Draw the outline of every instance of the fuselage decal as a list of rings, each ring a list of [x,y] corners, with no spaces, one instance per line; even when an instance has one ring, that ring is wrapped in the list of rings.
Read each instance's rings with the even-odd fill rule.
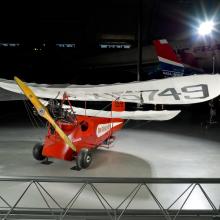
[[[123,122],[114,122],[112,123],[100,124],[97,126],[96,133],[97,137],[100,137],[110,131],[110,129],[122,123]]]

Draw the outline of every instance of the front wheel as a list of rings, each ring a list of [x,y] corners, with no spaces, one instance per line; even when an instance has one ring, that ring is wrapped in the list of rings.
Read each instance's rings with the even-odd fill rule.
[[[45,156],[42,155],[43,145],[42,143],[36,143],[33,149],[33,157],[37,160],[41,161],[45,159]]]
[[[91,151],[85,148],[83,148],[83,150],[82,148],[77,156],[76,163],[78,168],[81,169],[83,168],[84,169],[88,167],[89,167],[90,163],[91,165],[92,160],[92,156]]]

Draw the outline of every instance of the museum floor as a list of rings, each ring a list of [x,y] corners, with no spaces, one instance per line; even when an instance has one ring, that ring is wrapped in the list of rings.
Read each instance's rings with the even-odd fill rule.
[[[32,156],[32,148],[35,143],[43,138],[46,131],[44,128],[33,128],[30,122],[15,122],[8,119],[8,123],[1,124],[0,131],[0,176],[42,176],[65,177],[151,177],[161,178],[163,177],[180,178],[216,178],[220,177],[220,144],[219,125],[215,124],[208,128],[203,128],[199,122],[191,122],[189,118],[182,115],[175,120],[161,122],[128,121],[123,129],[117,134],[117,138],[113,146],[108,149],[102,148],[98,149],[93,155],[93,161],[91,165],[88,169],[79,171],[71,170],[75,163],[52,159],[50,159],[53,163],[46,165],[34,160]],[[163,202],[165,206],[172,202],[175,197],[187,186],[158,186],[152,185],[152,189]],[[101,190],[106,197],[111,198],[112,204],[116,204],[129,193],[130,187],[114,187],[107,185],[102,185]],[[209,209],[210,207],[207,201],[203,199],[204,195],[197,188],[184,208],[189,209]],[[6,184],[1,182],[1,193],[12,202],[14,197],[19,195],[28,183]],[[76,192],[80,185],[65,184],[65,187],[59,187],[58,183],[49,188],[62,200],[71,199],[72,192]],[[97,204],[91,196],[93,192],[88,188],[81,196],[80,200],[75,206],[79,208],[97,208]],[[144,196],[144,193],[138,193],[136,200],[132,205],[133,208],[143,208],[147,206],[151,208],[155,208],[154,201],[149,196]],[[213,200],[216,204],[220,204],[220,193],[219,186],[213,185],[211,187],[205,186]],[[30,200],[34,204],[40,204],[37,198],[28,194],[22,204],[29,204]]]

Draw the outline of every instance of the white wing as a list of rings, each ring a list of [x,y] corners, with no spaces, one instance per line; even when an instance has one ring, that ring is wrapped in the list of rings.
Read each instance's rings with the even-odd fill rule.
[[[83,115],[99,117],[116,118],[126,119],[137,120],[149,120],[160,121],[169,120],[173,118],[178,115],[181,111],[179,110],[174,110],[170,111],[166,110],[156,111],[151,110],[147,111],[125,111],[121,112],[96,110],[90,109],[84,110],[86,109],[78,108],[74,107],[74,110],[77,115]]]
[[[147,120],[162,121],[169,120],[173,118],[178,115],[181,111],[179,110],[164,110],[156,111],[152,110],[146,111],[121,111],[123,112],[110,111],[98,110],[81,108],[75,107],[73,105],[73,109],[76,115],[83,115],[96,117],[115,118],[127,119],[138,120]],[[63,105],[63,108],[68,109],[66,110],[71,111],[70,106],[68,105]],[[41,99],[40,101],[46,106],[49,103],[46,101]]]
[[[138,103],[159,104],[189,104],[203,102],[217,97],[220,93],[220,74],[203,74],[201,75],[196,75],[177,77],[172,77],[164,79],[136,82],[116,84],[106,85],[66,85],[55,85],[28,83],[27,84],[34,92],[38,97],[45,98],[55,98],[62,99],[63,93],[66,92],[69,96],[70,101],[71,100],[106,101],[119,100],[121,101]],[[22,93],[20,89],[15,82],[10,80],[0,79],[0,87],[13,92]]]

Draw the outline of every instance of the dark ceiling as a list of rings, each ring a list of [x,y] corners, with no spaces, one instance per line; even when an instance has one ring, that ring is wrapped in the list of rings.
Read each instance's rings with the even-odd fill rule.
[[[138,21],[142,21],[142,40],[143,46],[150,45],[153,39],[166,38],[169,40],[187,40],[193,38],[199,20],[203,20],[207,17],[213,17],[217,22],[220,18],[220,0],[114,0],[100,1],[96,0],[90,1],[83,0],[73,1],[61,0],[63,1],[42,1],[23,3],[19,1],[11,3],[12,2],[1,3],[0,16],[0,42],[17,42],[23,45],[22,51],[17,52],[7,51],[0,49],[0,55],[4,63],[0,67],[0,73],[4,76],[12,72],[22,72],[24,78],[37,78],[33,76],[38,74],[45,79],[55,77],[50,74],[61,73],[67,77],[72,72],[78,73],[70,79],[78,81],[80,77],[82,60],[89,57],[102,53],[108,53],[108,51],[98,49],[96,46],[107,38],[113,40],[127,40],[132,43],[133,48],[137,46]],[[78,48],[67,51],[55,51],[53,46],[57,43],[76,43]],[[40,48],[42,44],[46,44],[48,50],[37,54],[33,52],[33,48]]]
[[[220,0],[156,0],[152,1],[146,0],[111,0],[103,1],[97,0],[89,1],[85,0],[75,1],[70,1],[64,0],[62,1],[40,1],[28,3],[22,3],[22,1],[1,3],[1,18],[0,22],[1,32],[0,40],[14,40],[30,42],[38,41],[51,40],[59,41],[82,40],[87,42],[91,42],[96,39],[98,34],[104,33],[125,34],[136,34],[137,28],[137,16],[139,12],[140,3],[141,1],[141,9],[143,20],[143,38],[144,42],[160,37],[181,38],[186,36],[182,34],[189,34],[193,31],[191,25],[196,24],[197,19],[204,19],[205,16],[210,17],[215,16],[215,19],[219,19],[220,9]]]

